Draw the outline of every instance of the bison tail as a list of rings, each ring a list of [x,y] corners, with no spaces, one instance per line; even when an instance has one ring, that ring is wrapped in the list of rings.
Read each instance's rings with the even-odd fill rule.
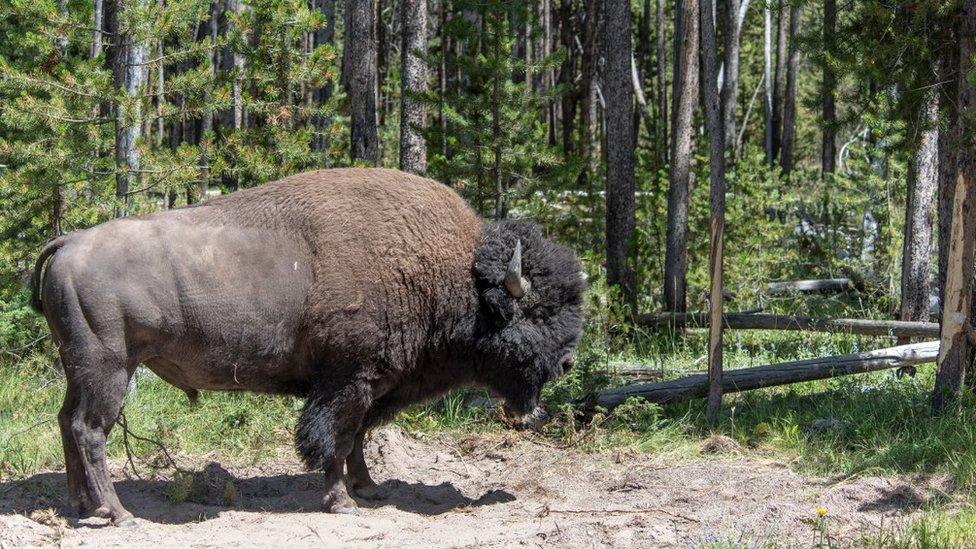
[[[67,234],[56,238],[50,241],[43,247],[35,264],[31,279],[31,307],[39,313],[43,313],[42,301],[40,296],[42,279],[47,259],[57,252],[68,240]]]
[[[296,427],[295,436],[296,449],[309,470],[326,470],[332,464],[336,447],[334,428],[335,415],[330,403],[320,391],[314,388],[308,396],[303,410]]]

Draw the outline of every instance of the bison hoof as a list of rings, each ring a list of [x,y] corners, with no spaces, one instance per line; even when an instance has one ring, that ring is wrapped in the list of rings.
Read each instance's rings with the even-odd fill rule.
[[[374,482],[355,485],[352,489],[353,493],[358,497],[368,500],[376,500],[380,499],[379,488]]]
[[[329,495],[325,497],[324,503],[326,512],[336,514],[359,515],[360,511],[355,501],[344,492]]]

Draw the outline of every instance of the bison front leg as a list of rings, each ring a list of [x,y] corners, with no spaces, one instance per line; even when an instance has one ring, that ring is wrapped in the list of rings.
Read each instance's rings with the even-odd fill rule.
[[[325,472],[326,488],[324,503],[327,513],[358,514],[358,505],[348,494],[343,478],[344,463],[352,451],[366,411],[369,405],[369,390],[364,384],[352,383],[339,388],[320,386],[313,388],[307,399],[296,429],[296,443],[298,451],[309,468]]]

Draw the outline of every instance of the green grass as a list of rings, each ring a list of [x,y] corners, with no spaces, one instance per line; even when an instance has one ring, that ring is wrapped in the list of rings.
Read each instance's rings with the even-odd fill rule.
[[[544,395],[554,419],[544,434],[559,443],[571,443],[585,452],[624,447],[677,459],[699,458],[702,441],[718,433],[735,439],[747,455],[783,460],[802,473],[837,478],[857,474],[883,475],[913,473],[950,476],[957,493],[954,502],[976,502],[976,400],[969,392],[956,410],[938,416],[930,411],[929,397],[934,378],[934,366],[920,366],[917,377],[897,379],[891,371],[793,385],[727,396],[719,424],[711,428],[704,419],[704,402],[700,400],[663,407],[633,400],[610,413],[581,420],[569,402],[596,388],[622,381],[608,376],[606,364],[614,359],[640,362],[663,370],[668,378],[705,368],[704,333],[696,330],[681,338],[647,335],[614,335],[598,317],[591,322],[578,354],[577,368]],[[205,392],[194,407],[181,392],[142,369],[135,392],[128,395],[125,410],[130,429],[138,435],[161,441],[170,452],[184,457],[207,454],[234,463],[251,463],[280,453],[291,453],[292,428],[302,405],[298,399],[238,393]],[[63,466],[56,416],[63,396],[63,382],[46,352],[37,351],[21,360],[0,361],[0,477],[24,477],[43,469]],[[888,340],[831,335],[772,332],[730,332],[726,339],[726,368],[732,368],[878,348],[889,344]],[[866,546],[941,547],[976,545],[976,511],[949,509],[938,502],[908,527],[882,530],[864,541]],[[401,412],[396,422],[412,432],[481,432],[505,429],[492,412],[465,405],[473,390],[454,392],[438,401]],[[164,463],[155,444],[131,439],[132,448],[145,462]],[[121,429],[114,429],[108,448],[112,457],[125,458]]]

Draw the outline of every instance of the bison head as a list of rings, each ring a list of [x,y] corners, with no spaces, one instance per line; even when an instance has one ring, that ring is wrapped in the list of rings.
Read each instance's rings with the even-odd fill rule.
[[[479,312],[474,344],[478,379],[505,400],[505,413],[525,424],[537,423],[544,416],[537,404],[544,385],[571,368],[573,351],[578,342],[582,323],[582,298],[585,282],[580,265],[572,251],[544,237],[538,225],[527,221],[503,221],[486,226],[482,242],[475,255],[474,272],[479,299]]]

